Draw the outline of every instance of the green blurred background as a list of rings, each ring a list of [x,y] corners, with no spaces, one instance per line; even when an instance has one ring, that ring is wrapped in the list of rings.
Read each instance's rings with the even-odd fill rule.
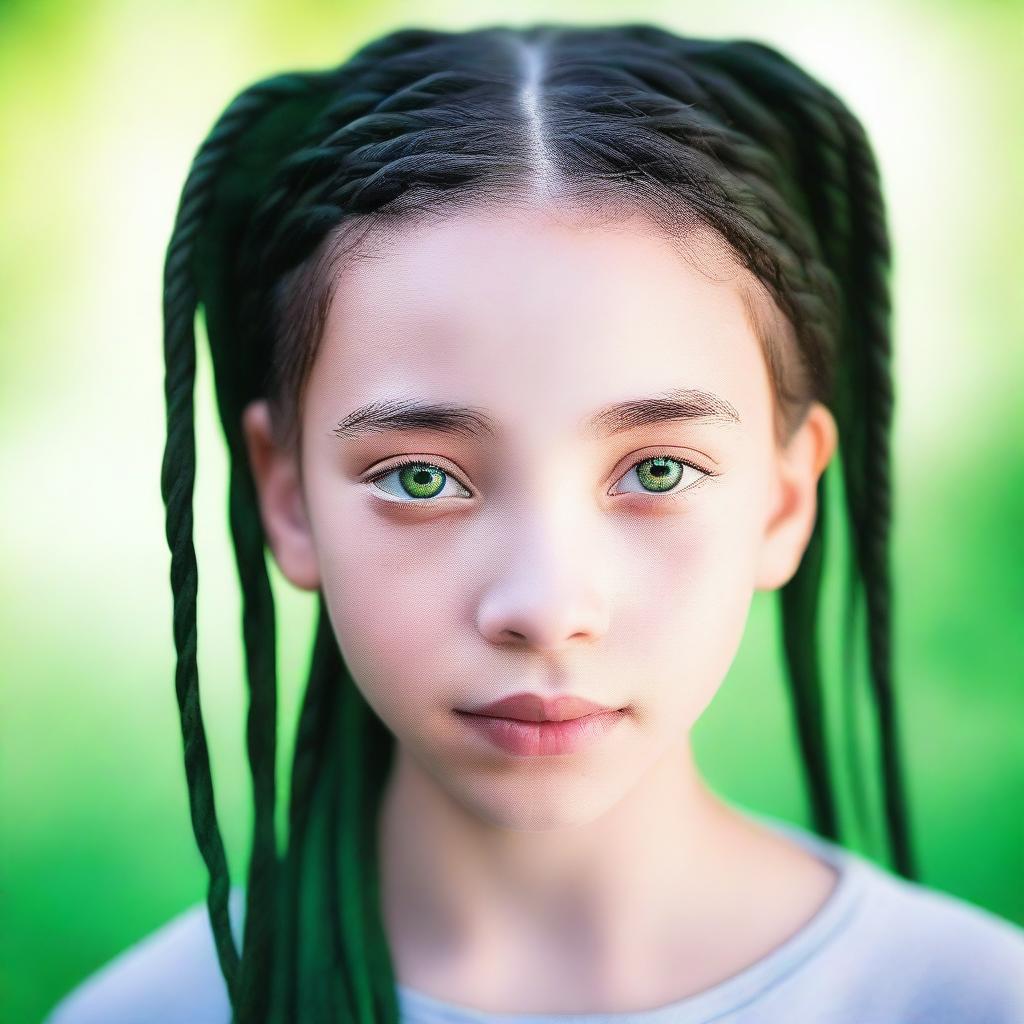
[[[1024,924],[1024,755],[1021,724],[1024,450],[1018,404],[1022,374],[1020,73],[1024,20],[1019,2],[787,2],[477,3],[175,2],[7,2],[0,6],[0,217],[0,367],[4,542],[0,1018],[9,1024],[37,1021],[63,993],[111,957],[205,895],[205,870],[191,835],[174,690],[169,571],[159,480],[164,428],[161,303],[162,262],[182,184],[196,148],[225,105],[244,85],[274,72],[334,65],[374,35],[407,24],[454,28],[535,21],[651,21],[685,34],[753,37],[777,46],[839,92],[865,123],[880,160],[895,248],[896,377],[894,573],[897,683],[913,829],[923,882]],[[227,531],[225,462],[203,353],[197,395],[196,544],[200,571],[198,663],[218,804],[234,882],[244,881],[251,812],[246,771],[239,597]],[[808,824],[783,682],[774,596],[758,594],[741,651],[724,687],[694,732],[699,760],[714,787],[740,805]],[[280,787],[284,791],[312,623],[311,597],[292,589],[273,571],[280,616]],[[826,665],[835,678],[839,576],[833,570],[826,595]],[[852,831],[847,843],[884,862],[878,837]],[[827,557],[841,565],[840,519],[834,518]],[[863,744],[874,755],[868,708],[862,704]],[[841,703],[833,681],[829,711],[834,730]],[[851,830],[848,782],[839,776]]]

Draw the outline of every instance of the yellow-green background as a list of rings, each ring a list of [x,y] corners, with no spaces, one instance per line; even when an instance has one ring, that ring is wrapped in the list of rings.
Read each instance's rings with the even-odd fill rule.
[[[894,434],[896,675],[915,838],[924,882],[1024,924],[1024,764],[1021,681],[1024,454],[1019,406],[1024,344],[1020,119],[1022,6],[995,2],[696,2],[429,3],[112,2],[7,2],[0,6],[0,421],[3,651],[0,1020],[34,1022],[74,983],[204,894],[205,870],[191,836],[174,691],[169,566],[158,478],[163,441],[161,301],[162,261],[182,183],[195,149],[231,96],[259,76],[335,64],[375,34],[409,23],[458,28],[494,22],[649,20],[690,35],[750,36],[778,46],[839,92],[866,124],[879,156],[895,247],[897,415]],[[201,692],[233,881],[243,881],[250,811],[245,762],[239,599],[226,528],[225,464],[205,357],[200,361],[196,498]],[[737,665],[695,733],[700,760],[713,784],[736,802],[806,824],[781,673],[774,599],[758,594]],[[274,573],[280,616],[282,791],[311,623],[309,595],[294,592]],[[870,837],[853,837],[850,844],[881,856]],[[825,613],[839,614],[833,574]],[[834,629],[826,635],[829,668],[836,667]]]

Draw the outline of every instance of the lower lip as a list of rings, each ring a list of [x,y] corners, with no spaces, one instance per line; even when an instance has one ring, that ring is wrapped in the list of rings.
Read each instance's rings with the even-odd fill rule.
[[[456,712],[468,725],[497,746],[516,756],[537,756],[570,754],[588,746],[613,730],[626,715],[625,708],[616,711],[598,713],[564,721],[531,722],[514,719],[483,716],[461,711]]]

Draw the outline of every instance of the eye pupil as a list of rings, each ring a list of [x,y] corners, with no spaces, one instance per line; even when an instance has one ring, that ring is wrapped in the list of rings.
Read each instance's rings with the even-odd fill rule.
[[[414,481],[419,484],[426,484],[430,482],[431,478],[431,474],[425,470],[420,470],[414,474]]]

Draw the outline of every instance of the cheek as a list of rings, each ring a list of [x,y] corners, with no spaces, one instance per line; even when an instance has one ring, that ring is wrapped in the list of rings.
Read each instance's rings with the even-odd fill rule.
[[[631,589],[638,603],[662,622],[682,617],[682,621],[696,624],[708,616],[715,617],[717,608],[734,602],[737,596],[752,588],[755,532],[751,518],[740,501],[731,500],[707,502],[661,520],[640,521],[626,543],[630,549],[623,554],[638,567],[631,577],[634,585]]]
[[[650,679],[662,681],[657,691],[702,708],[724,678],[740,644],[754,590],[755,525],[742,503],[715,501],[645,529],[629,540],[634,571],[626,573],[617,628],[633,655],[633,665]]]
[[[333,527],[323,522],[318,557],[320,563],[324,596],[341,652],[359,688],[373,708],[389,725],[406,710],[422,711],[431,704],[447,709],[449,705],[443,686],[461,638],[445,634],[444,625],[455,622],[458,581],[443,547],[438,548],[426,525],[398,527],[381,523],[378,517],[358,507],[357,501]]]

